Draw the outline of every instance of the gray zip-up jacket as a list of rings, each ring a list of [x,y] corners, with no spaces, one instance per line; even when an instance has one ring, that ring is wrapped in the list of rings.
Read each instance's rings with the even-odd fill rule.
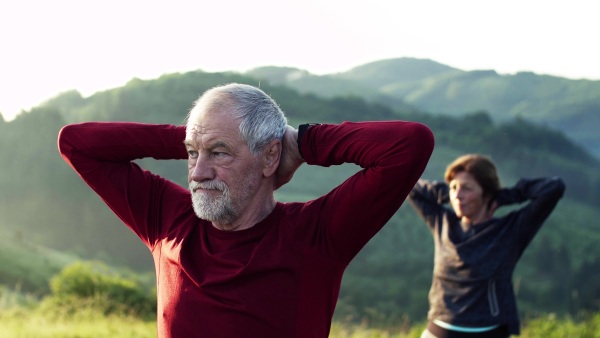
[[[512,275],[519,258],[563,195],[565,188],[564,182],[559,178],[522,179],[512,188],[501,189],[495,198],[498,207],[506,205],[530,201],[525,206],[502,217],[495,217],[485,222],[474,225],[471,232],[466,235],[460,235],[460,220],[451,208],[444,205],[449,202],[449,188],[445,182],[419,180],[409,195],[410,202],[432,231],[435,247],[433,279],[429,295],[430,309],[428,315],[429,320],[437,319],[454,325],[470,327],[482,327],[500,324],[507,325],[511,334],[520,334],[520,324],[512,282]]]

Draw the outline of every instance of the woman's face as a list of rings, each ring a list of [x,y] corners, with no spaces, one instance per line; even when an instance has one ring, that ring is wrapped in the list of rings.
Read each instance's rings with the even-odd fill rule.
[[[484,199],[483,194],[483,189],[471,174],[465,171],[455,174],[454,179],[449,182],[449,193],[451,205],[456,214],[459,218],[465,218],[472,223],[479,221],[487,213],[486,205],[487,199]]]

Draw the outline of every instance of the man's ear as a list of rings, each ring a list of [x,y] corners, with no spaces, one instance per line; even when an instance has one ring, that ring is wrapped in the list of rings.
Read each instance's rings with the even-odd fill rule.
[[[272,140],[265,149],[263,153],[263,176],[268,177],[274,175],[278,167],[280,161],[282,150],[282,144],[280,140]]]

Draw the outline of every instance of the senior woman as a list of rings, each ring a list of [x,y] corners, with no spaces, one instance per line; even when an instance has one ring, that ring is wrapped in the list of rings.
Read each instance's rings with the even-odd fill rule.
[[[522,254],[563,195],[565,188],[563,181],[559,177],[543,178],[522,178],[512,188],[502,188],[494,163],[489,157],[478,154],[467,154],[456,159],[447,167],[444,177],[446,182],[419,180],[409,195],[409,201],[433,233],[435,252],[433,277],[429,297],[428,325],[421,338],[472,337],[503,338],[520,333],[520,324],[512,281],[513,272]],[[495,217],[494,213],[499,207],[523,202],[527,203],[501,217]],[[448,202],[452,208],[445,207]]]

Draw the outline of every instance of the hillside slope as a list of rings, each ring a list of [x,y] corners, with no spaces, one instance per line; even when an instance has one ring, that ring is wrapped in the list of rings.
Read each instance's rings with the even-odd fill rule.
[[[574,80],[525,72],[509,75],[502,75],[492,70],[463,71],[427,59],[399,58],[378,61],[359,66],[345,72],[318,76],[290,68],[284,68],[285,74],[296,74],[296,76],[271,76],[280,72],[274,67],[248,71],[248,75],[285,85],[303,92],[330,97],[338,95],[353,95],[405,109],[419,110],[431,113],[457,116],[478,111],[487,111],[497,121],[504,121],[519,117],[560,130],[600,159],[600,135],[597,131],[597,127],[600,123],[600,81]]]

